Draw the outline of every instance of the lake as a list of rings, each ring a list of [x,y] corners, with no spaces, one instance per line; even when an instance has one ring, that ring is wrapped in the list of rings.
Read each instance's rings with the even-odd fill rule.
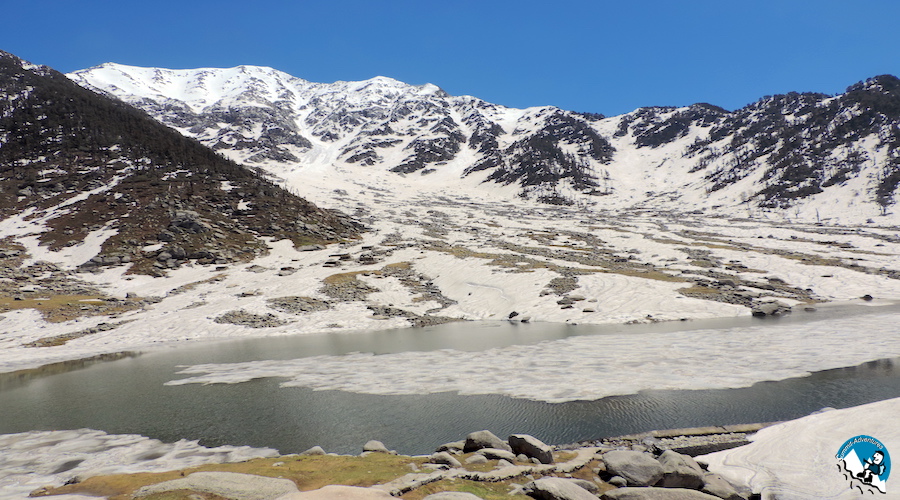
[[[884,308],[827,308],[815,313],[797,313],[777,320],[744,318],[637,325],[587,326],[496,323],[460,323],[431,328],[248,339],[236,341],[198,343],[121,357],[114,361],[62,365],[27,374],[8,374],[0,377],[0,433],[61,429],[91,428],[118,434],[139,434],[169,442],[189,438],[209,447],[226,444],[276,448],[283,453],[297,453],[318,444],[330,452],[357,453],[368,439],[376,439],[404,454],[427,454],[440,444],[460,439],[470,432],[487,428],[496,434],[529,433],[549,443],[565,443],[657,429],[784,420],[800,417],[825,407],[847,407],[900,396],[900,358],[894,357],[777,381],[765,381],[737,389],[649,390],[591,400],[553,403],[492,394],[459,395],[456,391],[425,394],[364,394],[339,390],[315,390],[309,387],[283,387],[279,377],[257,378],[239,383],[168,385],[185,366],[346,355],[359,352],[377,355],[450,349],[477,353],[514,346],[544,346],[579,338],[602,339],[607,336],[676,335],[701,329],[738,331],[825,324],[851,314],[861,320],[899,311],[895,305]],[[366,376],[379,377],[377,369]]]

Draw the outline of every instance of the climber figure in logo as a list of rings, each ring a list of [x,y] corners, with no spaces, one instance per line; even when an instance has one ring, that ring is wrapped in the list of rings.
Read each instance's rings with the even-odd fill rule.
[[[881,451],[875,451],[871,458],[865,460],[864,462],[865,468],[855,476],[861,479],[861,481],[867,484],[872,484],[873,476],[881,476],[885,470],[885,465],[882,463],[884,459],[884,453]]]

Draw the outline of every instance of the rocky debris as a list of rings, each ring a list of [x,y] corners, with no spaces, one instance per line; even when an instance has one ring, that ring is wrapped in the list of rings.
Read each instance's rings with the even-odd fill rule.
[[[428,310],[426,314],[432,314],[451,306],[457,304],[457,301],[446,297],[430,278],[420,273],[415,272],[409,265],[390,265],[382,268],[380,272],[382,276],[396,278],[407,288],[414,294],[419,294],[417,300],[425,302],[435,302],[439,304],[439,307]]]
[[[176,234],[181,233],[198,234],[207,232],[211,230],[211,226],[206,222],[202,218],[198,212],[189,210],[179,210],[174,213],[168,227],[168,231]]]
[[[268,299],[266,302],[268,306],[280,312],[292,314],[299,314],[322,311],[326,310],[331,308],[331,304],[326,301],[309,297],[295,296],[287,296]]]
[[[675,488],[637,487],[625,487],[605,492],[600,498],[603,500],[718,500],[718,498],[699,491],[689,489]]]
[[[505,442],[488,430],[483,430],[468,434],[466,437],[463,451],[467,453],[487,448],[493,448],[512,452],[512,448]]]
[[[610,449],[617,448],[631,448],[650,451],[654,453],[661,453],[665,450],[670,450],[691,456],[706,454],[749,444],[748,436],[765,427],[779,423],[770,423],[741,424],[692,428],[660,430],[630,435],[607,438],[600,440],[557,446],[558,449],[576,449],[586,446],[602,446]]]
[[[649,453],[629,450],[613,450],[602,455],[608,474],[621,476],[627,480],[629,485],[640,486],[653,486],[663,477],[663,465]]]
[[[577,277],[565,276],[563,277],[553,278],[548,284],[546,288],[552,293],[559,295],[564,295],[578,288],[578,281]]]
[[[758,303],[754,305],[751,312],[753,316],[761,317],[770,316],[779,316],[790,313],[792,309],[789,305],[776,301],[772,302],[768,302]]]
[[[412,327],[421,327],[437,325],[460,320],[459,319],[440,316],[420,315],[410,311],[394,307],[377,305],[368,305],[367,308],[373,312],[373,317],[380,318],[402,317],[408,319]]]
[[[263,315],[255,314],[242,310],[236,310],[227,312],[213,319],[214,323],[225,324],[231,324],[255,328],[265,328],[282,326],[290,322],[281,319],[270,313]]]
[[[552,448],[533,436],[522,434],[515,434],[508,437],[508,441],[513,453],[522,454],[529,458],[535,458],[544,464],[548,464],[553,463],[552,452]]]
[[[364,301],[369,294],[379,291],[379,290],[354,277],[340,280],[326,281],[320,289],[319,292],[333,299],[344,301]]]
[[[287,479],[273,478],[247,474],[224,472],[195,472],[186,477],[142,487],[133,496],[137,498],[181,490],[191,490],[201,493],[205,493],[234,500],[269,500],[293,493],[299,492],[294,482]]]
[[[524,487],[524,492],[531,497],[540,500],[596,500],[597,497],[591,492],[581,486],[577,483],[565,478],[547,477],[527,483]]]

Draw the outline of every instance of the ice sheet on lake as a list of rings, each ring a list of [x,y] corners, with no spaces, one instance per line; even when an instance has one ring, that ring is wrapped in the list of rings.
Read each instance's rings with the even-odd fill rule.
[[[606,396],[632,394],[642,390],[730,388],[748,386],[760,381],[786,379],[828,369],[857,365],[874,359],[900,357],[900,336],[895,334],[900,314],[888,313],[801,323],[760,322],[758,326],[724,329],[711,329],[661,333],[618,333],[576,337],[530,345],[518,345],[475,352],[444,350],[377,355],[360,353],[338,356],[318,356],[289,360],[268,360],[227,364],[206,364],[191,366],[179,372],[193,377],[170,381],[167,385],[198,383],[239,383],[258,378],[281,377],[289,379],[281,385],[376,394],[418,394],[456,391],[462,394],[501,394],[514,397],[555,402],[598,399]]]
[[[0,435],[0,500],[25,499],[31,491],[47,485],[60,486],[66,481],[76,476],[82,478],[104,474],[167,471],[211,463],[237,462],[259,457],[277,456],[275,449],[228,446],[206,448],[193,441],[181,440],[174,443],[167,443],[137,435],[117,435],[95,430],[81,429],[60,431],[36,431],[14,434]]]
[[[900,413],[900,397],[850,408],[823,412],[763,429],[750,439],[754,442],[746,446],[698,457],[698,460],[709,464],[709,469],[737,484],[743,485],[762,495],[764,499],[777,498],[781,500],[820,499],[852,499],[864,497],[862,491],[871,489],[857,480],[852,481],[847,477],[836,455],[845,441],[859,435],[869,435],[881,441],[890,453],[900,449],[900,428],[897,424],[897,417]],[[884,499],[900,497],[900,486],[890,479],[886,495],[876,492],[866,493],[865,497]]]

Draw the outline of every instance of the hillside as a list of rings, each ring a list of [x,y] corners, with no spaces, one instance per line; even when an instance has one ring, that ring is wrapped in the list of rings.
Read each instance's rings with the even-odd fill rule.
[[[139,107],[157,119],[240,163],[261,167],[291,188],[302,189],[310,177],[323,178],[322,185],[366,177],[373,183],[422,189],[479,190],[510,201],[518,198],[597,209],[659,209],[750,217],[774,217],[838,223],[896,223],[895,205],[900,176],[900,79],[886,74],[850,86],[845,93],[834,96],[810,93],[769,96],[734,112],[704,103],[681,108],[653,107],[614,117],[543,107],[523,109],[506,108],[469,96],[450,96],[435,85],[412,86],[382,76],[361,82],[312,83],[270,68],[247,66],[225,69],[172,70],[107,64],[68,75],[75,81]]]
[[[38,233],[39,244],[50,251],[92,247],[95,251],[79,252],[82,262],[69,262],[86,269],[129,263],[133,272],[157,274],[188,263],[224,263],[248,260],[268,250],[263,238],[290,239],[297,245],[332,242],[356,236],[359,227],[345,216],[321,209],[264,179],[259,173],[233,163],[196,142],[156,122],[141,111],[79,87],[53,69],[31,65],[6,52],[0,57],[0,150],[0,219],[17,220],[22,234]]]

